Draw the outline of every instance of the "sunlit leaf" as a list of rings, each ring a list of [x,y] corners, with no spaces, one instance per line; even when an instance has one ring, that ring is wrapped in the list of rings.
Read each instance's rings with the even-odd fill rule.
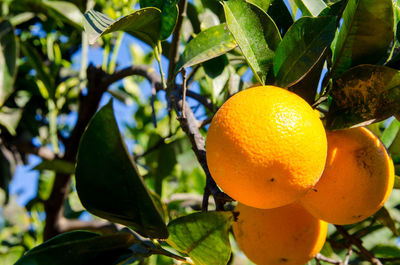
[[[236,47],[237,45],[231,33],[227,29],[225,23],[217,26],[212,27],[198,34],[193,40],[189,42],[184,51],[178,63],[176,68],[176,72],[180,71],[182,68],[186,68],[198,64],[216,57],[229,51]]]
[[[0,110],[0,125],[5,127],[11,135],[15,135],[16,133],[16,129],[21,119],[23,110],[18,108],[14,108],[2,107]]]
[[[161,12],[158,8],[149,7],[138,10],[115,21],[103,14],[94,10],[90,10],[84,14],[85,19],[84,24],[85,30],[88,34],[89,43],[94,44],[98,38],[108,33],[119,31],[123,31],[132,35],[152,46],[155,46],[160,37],[161,16]]]
[[[66,1],[51,1],[45,0],[41,2],[47,7],[55,11],[59,16],[63,18],[71,24],[79,28],[79,29],[83,29],[83,20],[84,18],[82,13],[77,6],[70,2]]]
[[[394,31],[393,26],[394,22],[393,5],[392,0],[382,0],[378,1],[374,0],[352,0],[348,2],[343,14],[343,24],[338,35],[335,47],[333,53],[333,66],[334,76],[337,77],[351,67],[361,64],[375,64],[382,60],[387,53],[389,47],[394,37]]]
[[[13,85],[17,70],[18,44],[16,37],[14,33],[14,29],[12,25],[9,21],[5,20],[0,22],[0,105],[1,107],[5,101],[14,90]]]
[[[226,265],[230,257],[231,251],[228,234],[233,220],[233,214],[230,212],[203,212],[201,213],[196,213],[181,217],[174,220],[169,223],[168,228],[170,232],[170,236],[167,240],[167,242],[179,251],[189,255],[196,265],[207,265],[211,264],[216,265]]]
[[[173,31],[174,27],[175,27],[178,16],[178,10],[179,12],[177,5],[178,0],[166,0],[168,1],[160,0],[140,0],[140,4],[141,8],[150,7],[155,7],[161,10],[161,20],[160,39],[163,40],[167,39],[171,34]]]
[[[397,70],[382,66],[372,65],[360,65],[349,70],[336,81],[331,92],[332,101],[327,118],[327,129],[337,129],[365,125],[385,119],[400,111],[400,106],[398,103],[400,99],[400,75]]]
[[[76,265],[99,264],[114,264],[122,256],[126,256],[132,253],[128,248],[136,242],[134,235],[127,233],[123,233],[111,235],[101,236],[95,233],[83,231],[75,231],[73,232],[65,233],[57,236],[34,248],[25,253],[24,256],[14,265],[51,265],[55,264],[60,265],[68,265],[72,264]]]
[[[398,119],[393,119],[387,128],[385,128],[381,137],[381,140],[386,147],[387,148],[389,148],[395,139],[400,129],[400,121],[396,120]]]
[[[295,0],[296,3],[299,8],[302,12],[303,16],[313,16],[315,17],[319,15],[321,11],[325,9],[327,6],[323,0]]]
[[[303,17],[296,21],[283,38],[276,51],[274,58],[274,72],[276,79],[276,83],[278,86],[285,87],[291,83],[296,81],[301,77],[318,61],[326,47],[328,47],[334,38],[336,29],[334,17],[318,17],[320,18]]]
[[[111,101],[105,106],[93,117],[81,139],[77,156],[76,175],[76,186],[79,197],[84,207],[93,214],[106,219],[129,226],[143,235],[154,238],[164,238],[168,237],[168,232],[165,224],[146,187],[142,178],[139,174],[135,164],[129,154],[120,133],[115,119]]]
[[[247,2],[257,6],[265,12],[267,12],[271,4],[272,1],[273,3],[273,0],[247,0]]]
[[[240,0],[232,0],[223,2],[224,11],[228,28],[234,37],[236,41],[259,83],[264,84],[268,73],[271,70],[274,53],[281,39],[280,34],[273,20],[262,10],[258,7]]]

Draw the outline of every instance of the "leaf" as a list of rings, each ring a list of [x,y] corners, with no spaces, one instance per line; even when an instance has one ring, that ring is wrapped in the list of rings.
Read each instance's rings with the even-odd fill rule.
[[[142,178],[139,174],[135,164],[129,154],[119,131],[114,115],[112,105],[112,100],[107,105],[102,108],[92,119],[81,139],[77,155],[76,176],[76,186],[79,197],[84,207],[93,214],[111,221],[133,227],[137,231],[142,235],[154,238],[164,238],[168,237],[168,231],[146,187]]]
[[[381,137],[381,141],[382,141],[386,148],[389,148],[395,139],[399,131],[400,127],[400,123],[397,119],[393,119],[389,125],[389,126],[385,128]]]
[[[301,77],[318,61],[326,47],[328,47],[334,38],[336,29],[335,21],[335,17],[322,17],[316,18],[306,17],[302,17],[293,24],[284,37],[276,50],[274,58],[274,65],[273,67],[277,85],[281,87],[286,87],[290,84],[296,81]]]
[[[14,27],[26,22],[35,17],[35,14],[32,12],[22,12],[24,13],[17,14],[10,18],[10,22]]]
[[[0,125],[4,126],[11,135],[15,136],[16,134],[16,128],[17,128],[22,116],[23,110],[24,109],[18,108],[14,108],[2,107],[0,110]]]
[[[136,240],[132,234],[128,233],[124,233],[102,236],[95,233],[83,231],[75,231],[73,232],[65,233],[57,236],[34,248],[25,253],[24,256],[19,259],[15,265],[50,265],[54,264],[61,265],[68,265],[72,264],[76,265],[97,264],[113,264],[122,256],[131,254],[129,247],[134,244]]]
[[[14,29],[12,25],[9,21],[5,20],[0,22],[0,108],[6,100],[14,90],[13,86],[17,70],[18,47],[18,43],[16,37],[14,33]]]
[[[263,10],[263,11],[267,13],[268,10],[271,4],[272,1],[273,3],[273,0],[246,0],[246,2],[250,3],[258,7]]]
[[[400,189],[400,176],[395,175],[394,188],[395,189]]]
[[[290,84],[287,89],[297,94],[305,100],[311,105],[314,103],[316,94],[318,89],[318,85],[320,80],[321,74],[327,54],[329,48],[327,46],[319,58],[309,70],[301,77],[295,82]]]
[[[75,172],[75,165],[72,163],[68,161],[59,159],[56,159],[52,160],[44,160],[39,164],[32,169],[37,170],[51,170],[59,173],[68,174],[74,174]]]
[[[328,6],[321,0],[295,0],[296,3],[299,8],[302,12],[302,15],[305,16],[313,16],[315,17],[319,15],[321,11],[325,9]]]
[[[280,33],[272,19],[263,11],[256,6],[241,0],[232,0],[228,1],[222,2],[226,18],[226,21],[228,28],[234,37],[248,63],[259,83],[264,84],[268,73],[272,65],[274,53],[281,39]]]
[[[326,128],[331,130],[335,129],[362,126],[385,119],[400,111],[400,107],[398,103],[400,99],[400,75],[398,71],[384,66],[370,65],[360,65],[350,69],[345,73],[336,81],[330,94],[332,97],[332,102],[327,115],[327,119]]]
[[[394,258],[397,260],[400,255],[400,249],[398,246],[392,245],[381,245],[381,244],[376,246],[370,251],[378,258]],[[395,263],[390,263],[389,261],[389,264],[397,264]]]
[[[375,216],[380,223],[385,226],[389,228],[396,237],[400,236],[396,228],[396,225],[389,212],[385,207],[382,207],[375,215]]]
[[[293,19],[284,1],[282,0],[272,0],[272,2],[268,10],[268,14],[273,20],[276,24],[278,28],[281,35],[284,36],[287,31],[293,23]]]
[[[84,18],[82,13],[78,7],[72,3],[65,1],[53,1],[43,0],[42,3],[48,8],[49,8],[57,13],[57,15],[63,18],[68,22],[74,26],[80,28],[78,29],[83,29],[83,20]]]
[[[85,30],[88,34],[89,43],[94,44],[98,38],[109,33],[121,30],[143,41],[153,47],[155,46],[160,37],[161,13],[159,9],[151,7],[138,10],[115,21],[103,14],[94,10],[90,10],[84,14],[85,19],[84,22],[84,26]]]
[[[201,32],[191,41],[187,45],[176,67],[176,72],[179,72],[182,68],[186,68],[206,61],[219,56],[235,48],[237,45],[232,35],[226,28],[225,23],[220,25],[211,27]]]
[[[170,232],[170,236],[167,240],[168,243],[179,251],[189,255],[196,265],[206,265],[210,264],[217,265],[226,265],[230,257],[231,251],[228,234],[233,220],[233,216],[232,212],[202,212],[192,214],[175,219],[169,223],[168,228]]]
[[[333,51],[333,63],[332,70],[334,77],[338,77],[345,71],[351,67],[361,64],[376,64],[384,58],[394,37],[394,31],[393,27],[394,21],[393,7],[392,0],[382,0],[378,1],[372,0],[353,0],[348,2],[343,14],[343,23],[337,38],[335,47]]]
[[[173,31],[175,27],[178,16],[178,12],[179,12],[177,5],[178,0],[140,0],[140,4],[141,8],[150,7],[155,7],[161,10],[161,23],[160,36],[160,40],[165,40],[170,36]]]

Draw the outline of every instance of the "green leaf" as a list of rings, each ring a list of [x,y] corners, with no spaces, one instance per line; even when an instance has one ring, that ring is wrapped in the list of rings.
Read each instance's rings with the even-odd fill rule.
[[[102,108],[92,119],[81,139],[78,151],[76,170],[76,186],[79,197],[84,207],[93,214],[106,219],[129,226],[143,235],[154,238],[164,238],[168,237],[168,231],[152,199],[150,194],[137,170],[136,166],[129,154],[119,131],[114,115],[112,105],[112,100],[107,105]]]
[[[337,37],[336,44],[333,53],[333,63],[332,70],[334,73],[334,77],[338,77],[345,71],[351,67],[361,64],[375,64],[383,60],[394,37],[394,30],[393,26],[394,22],[393,5],[392,0],[382,0],[378,1],[374,0],[350,0],[347,5],[342,16],[343,20],[343,24]]]
[[[395,175],[394,188],[395,189],[400,189],[400,176]]]
[[[384,207],[382,207],[375,215],[376,219],[383,225],[389,228],[396,237],[400,236],[399,235],[397,228],[396,230],[396,225],[388,210]]]
[[[233,214],[230,212],[203,212],[201,213],[196,213],[181,217],[174,220],[169,223],[168,228],[170,232],[170,236],[167,240],[168,243],[179,251],[189,255],[196,265],[207,265],[211,264],[216,265],[226,265],[230,257],[231,251],[228,234],[233,220]]]
[[[231,0],[229,1],[222,2],[226,18],[226,21],[228,28],[234,37],[236,41],[259,83],[265,84],[268,72],[270,71],[272,64],[274,53],[281,39],[280,33],[272,19],[262,10],[256,6],[241,0]]]
[[[4,264],[5,265],[9,264],[13,264],[21,257],[25,250],[23,246],[16,246],[9,248],[6,253],[0,253],[0,264]]]
[[[332,103],[329,109],[326,126],[327,129],[336,129],[361,126],[370,124],[387,118],[400,111],[400,106],[398,103],[400,99],[400,75],[398,71],[384,66],[370,65],[361,65],[350,69],[339,78],[335,83],[330,94],[332,97]]]
[[[318,85],[320,80],[321,74],[329,48],[327,46],[319,58],[309,70],[301,77],[295,82],[290,84],[287,89],[297,94],[305,100],[311,105],[315,102],[315,97],[318,89]]]
[[[94,44],[98,38],[109,33],[121,30],[143,41],[153,47],[155,46],[160,37],[161,16],[161,12],[158,8],[149,7],[138,10],[115,21],[103,14],[94,10],[90,10],[84,14],[85,19],[84,24],[85,30],[88,34],[89,43]]]
[[[211,27],[201,32],[191,41],[187,45],[176,67],[176,72],[179,72],[182,68],[186,68],[203,62],[219,56],[235,48],[237,45],[232,35],[226,28],[225,23],[220,25]]]
[[[179,11],[177,5],[178,0],[140,0],[140,4],[141,8],[150,7],[155,7],[161,10],[161,23],[160,36],[160,40],[165,40],[170,36],[174,29],[178,17],[178,13]]]
[[[75,165],[71,162],[59,159],[55,159],[53,160],[44,160],[39,164],[32,169],[37,170],[51,170],[59,173],[68,174],[74,174],[75,170]]]
[[[389,125],[389,126],[385,128],[381,137],[381,140],[386,147],[387,148],[389,148],[395,139],[400,129],[400,121],[396,120],[398,119],[393,119]]]
[[[59,16],[74,26],[80,28],[78,29],[83,29],[83,20],[84,18],[82,13],[78,7],[72,3],[65,1],[53,1],[43,0],[43,4],[48,8],[54,11]]]
[[[271,4],[272,1],[273,3],[273,0],[246,0],[246,2],[250,3],[258,7],[263,10],[263,11],[267,13],[268,10]]]
[[[302,15],[305,16],[313,16],[315,17],[319,15],[321,11],[325,9],[328,6],[321,0],[295,0],[296,3],[299,8],[302,12]]]
[[[2,107],[0,110],[0,125],[4,126],[12,136],[16,135],[16,128],[17,128],[22,116],[23,110],[24,109],[18,108],[14,108]]]
[[[400,255],[400,249],[398,246],[390,245],[377,245],[371,250],[377,258],[398,258]],[[389,264],[397,264],[395,263],[390,263],[389,261]]]
[[[14,29],[12,25],[9,21],[5,20],[0,22],[0,106],[2,106],[6,100],[14,90],[13,86],[17,70],[18,47],[18,43],[16,37],[14,33]]]
[[[293,19],[284,1],[282,0],[272,0],[272,2],[268,10],[268,14],[273,20],[276,24],[278,28],[281,35],[284,36],[287,31],[293,23]]]
[[[61,265],[68,265],[72,264],[76,265],[99,264],[113,264],[122,256],[128,255],[132,253],[128,248],[136,242],[133,235],[129,233],[125,233],[103,236],[95,233],[83,231],[76,231],[72,232],[66,233],[57,236],[34,248],[25,253],[24,256],[14,265],[50,265],[54,264]]]
[[[318,61],[326,47],[328,47],[334,38],[336,29],[334,17],[318,17],[320,18],[303,17],[296,21],[286,34],[279,45],[275,53],[274,60],[274,67],[273,67],[277,86],[286,87],[300,78]]]

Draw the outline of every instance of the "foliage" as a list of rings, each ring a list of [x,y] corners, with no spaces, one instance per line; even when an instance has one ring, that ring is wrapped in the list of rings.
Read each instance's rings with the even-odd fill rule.
[[[246,264],[230,233],[233,202],[219,190],[210,176],[205,159],[204,137],[212,116],[228,97],[256,83],[279,85],[297,93],[319,110],[326,129],[332,130],[368,125],[386,146],[400,175],[399,79],[400,59],[400,14],[399,1],[385,0],[270,0],[180,1],[91,0],[55,1],[51,0],[3,0],[0,6],[0,264],[69,264],[78,262],[106,264],[173,264],[177,263],[214,264]],[[395,189],[385,207],[374,216],[354,225],[343,227],[331,227],[327,243],[316,259],[324,264],[347,259],[352,264],[370,263],[399,264],[400,252],[397,240],[400,217],[400,193]],[[17,165],[28,165],[39,174],[36,196],[23,206],[17,203],[18,194],[8,194],[9,185]],[[29,165],[28,155],[42,159],[39,165]],[[400,188],[400,178],[396,177],[395,187]],[[114,98],[114,104],[105,105],[109,98]],[[88,222],[80,217],[91,214]],[[87,63],[95,59],[99,66]],[[218,210],[198,213],[201,209]],[[127,115],[129,122],[121,122]]]

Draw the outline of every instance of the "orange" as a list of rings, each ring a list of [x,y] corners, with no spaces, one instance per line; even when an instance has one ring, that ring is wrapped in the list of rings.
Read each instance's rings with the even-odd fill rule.
[[[393,163],[384,146],[377,136],[367,129],[363,127],[360,127],[351,129],[327,132],[328,144],[328,154],[326,166],[323,175],[313,190],[309,191],[306,196],[301,199],[301,203],[316,217],[331,223],[340,225],[356,223],[372,215],[380,209],[389,196],[394,184],[394,168]]]
[[[238,221],[233,223],[233,231],[237,242],[240,248],[250,260],[259,265],[302,265],[314,257],[323,248],[327,233],[327,223],[314,217],[298,204],[294,204],[272,209],[260,209],[249,207],[239,203],[235,210],[239,212]]]
[[[295,94],[284,89],[272,86],[260,86],[247,89],[236,94],[225,102],[214,116],[207,134],[206,151],[207,161],[211,175],[219,186],[229,195],[238,201],[247,205],[258,208],[270,208],[279,207],[293,202],[302,196],[317,183],[323,171],[327,152],[327,143],[325,130],[318,116],[306,101]]]

